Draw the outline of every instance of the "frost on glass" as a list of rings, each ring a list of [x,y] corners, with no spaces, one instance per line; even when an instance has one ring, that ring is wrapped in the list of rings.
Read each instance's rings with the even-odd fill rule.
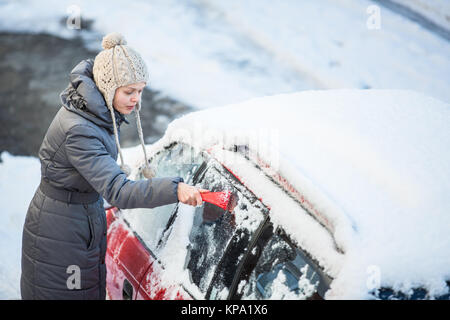
[[[182,144],[176,144],[168,150],[163,151],[157,154],[150,162],[151,166],[156,169],[156,177],[175,177],[179,176],[183,178],[186,183],[190,182],[194,173],[204,160],[202,156],[196,152],[192,147]]]
[[[204,202],[203,206],[196,209],[193,225],[190,235],[190,244],[186,264],[191,280],[205,295],[209,299],[226,299],[239,263],[243,257],[251,236],[265,219],[261,210],[257,208],[239,191],[235,187],[230,181],[214,167],[210,167],[196,186],[213,191],[231,191],[237,203],[233,210],[229,212],[209,203]]]
[[[240,288],[243,293],[242,299],[283,299],[287,300],[292,299],[305,299],[316,298],[319,285],[323,285],[321,276],[317,273],[315,269],[307,260],[302,252],[287,242],[276,233],[264,248],[256,266],[250,276],[250,279]]]
[[[157,153],[150,161],[150,165],[156,170],[156,177],[175,177],[179,176],[183,178],[185,182],[189,182],[197,169],[203,161],[202,156],[195,153],[193,149],[187,145],[175,144],[170,148]],[[148,208],[141,208],[129,210],[123,210],[125,219],[129,222],[131,227],[152,251],[156,252],[159,240],[167,225],[169,219],[177,204],[170,204],[150,209]],[[138,179],[143,179],[142,175],[138,175]]]

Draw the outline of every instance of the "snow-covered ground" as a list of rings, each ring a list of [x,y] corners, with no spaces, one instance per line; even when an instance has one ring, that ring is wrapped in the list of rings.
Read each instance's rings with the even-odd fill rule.
[[[368,10],[374,3],[367,0],[328,0],[299,2],[294,0],[279,2],[275,5],[270,0],[225,1],[211,0],[183,1],[167,0],[101,1],[44,0],[0,1],[0,31],[45,32],[68,38],[80,33],[67,28],[62,18],[80,9],[82,19],[94,19],[93,31],[81,31],[88,47],[100,49],[101,35],[117,30],[125,35],[129,44],[138,50],[148,63],[151,78],[150,87],[198,108],[208,108],[273,94],[294,92],[309,89],[362,88],[411,89],[449,103],[450,43],[406,19],[380,6],[379,28],[372,29],[378,24],[371,24],[377,17],[373,10]],[[1,214],[5,223],[0,228],[2,239],[0,255],[0,299],[19,299],[21,229],[27,208],[39,180],[39,163],[36,158],[13,157],[4,151],[0,168],[0,200],[4,207]]]
[[[400,4],[413,10],[419,13],[430,20],[434,23],[450,31],[450,2],[446,0],[390,0],[395,3]]]
[[[0,163],[0,200],[4,205],[3,209],[0,214],[2,222],[0,225],[0,237],[1,241],[0,250],[0,299],[20,299],[20,266],[21,252],[22,230],[28,206],[40,181],[40,163],[38,159],[33,157],[27,157],[13,156],[6,152],[2,152],[1,157],[2,163]]]
[[[122,31],[130,44],[142,54],[149,65],[152,87],[195,107],[204,108],[232,103],[259,96],[322,88],[364,88],[409,89],[416,90],[445,101],[450,101],[448,78],[450,71],[450,43],[405,18],[379,6],[379,25],[373,2],[366,0],[332,0],[310,1],[285,0],[276,4],[269,0],[224,1],[212,0],[197,0],[109,1],[105,11],[105,3],[100,1],[45,0],[41,1],[0,1],[0,30],[35,32],[46,32],[71,38],[76,32],[67,28],[63,16],[75,16],[67,10],[76,5],[83,19],[95,20],[92,32],[81,32],[91,47],[99,49],[101,36],[112,31]]]

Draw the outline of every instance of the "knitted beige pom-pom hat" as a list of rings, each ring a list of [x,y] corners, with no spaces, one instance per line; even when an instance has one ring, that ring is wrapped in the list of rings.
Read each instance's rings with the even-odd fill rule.
[[[116,89],[120,87],[140,82],[148,82],[149,77],[147,68],[145,63],[141,56],[133,49],[127,45],[125,38],[119,33],[115,32],[107,35],[103,38],[102,43],[103,50],[95,58],[93,69],[94,80],[99,90],[103,95],[112,117],[116,142],[121,161],[121,169],[128,176],[131,171],[130,167],[124,164],[123,156],[121,151],[113,105],[113,101]],[[138,131],[145,158],[145,166],[143,173],[146,178],[150,178],[154,176],[154,172],[149,166],[145,147],[144,143],[139,111],[141,107],[141,100],[136,105],[136,118]]]

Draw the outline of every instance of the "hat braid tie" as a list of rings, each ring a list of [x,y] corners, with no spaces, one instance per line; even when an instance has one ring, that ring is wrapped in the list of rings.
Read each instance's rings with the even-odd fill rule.
[[[140,107],[140,102],[139,105],[139,109],[137,106],[136,111],[136,120],[139,138],[140,138],[140,142],[143,149],[145,160],[145,166],[143,170],[143,174],[145,178],[149,179],[155,176],[155,172],[154,171],[149,165],[147,154],[143,137],[143,133],[141,123],[140,115],[139,111]]]

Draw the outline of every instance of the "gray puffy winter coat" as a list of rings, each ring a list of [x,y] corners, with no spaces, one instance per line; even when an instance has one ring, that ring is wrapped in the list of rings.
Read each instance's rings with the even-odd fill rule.
[[[94,83],[92,75],[93,60],[83,60],[71,71],[69,87],[61,93],[61,98],[63,105],[56,115],[45,136],[39,152],[42,181],[29,206],[23,230],[22,252],[21,294],[23,299],[104,299],[106,292],[106,268],[105,264],[106,242],[106,221],[103,198],[109,203],[120,208],[150,208],[177,202],[177,185],[182,179],[178,177],[170,178],[154,178],[149,180],[135,181],[128,180],[117,164],[117,149],[114,137],[112,119],[103,97]],[[126,119],[116,111],[116,119],[118,126]]]

